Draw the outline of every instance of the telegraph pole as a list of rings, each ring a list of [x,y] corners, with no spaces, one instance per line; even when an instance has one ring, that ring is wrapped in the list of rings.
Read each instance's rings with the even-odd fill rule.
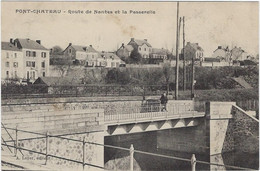
[[[194,55],[192,55],[192,66],[191,70],[192,74],[191,77],[192,75],[191,84],[191,98],[193,101],[194,97],[194,78],[195,74],[194,63]]]
[[[179,2],[177,2],[177,20],[176,35],[176,65],[175,80],[175,100],[178,100],[178,82],[179,76],[178,78],[179,74],[179,62],[178,51],[179,35]]]
[[[183,91],[187,90],[186,89],[186,73],[185,58],[185,29],[184,31],[185,25],[185,18],[183,15]]]

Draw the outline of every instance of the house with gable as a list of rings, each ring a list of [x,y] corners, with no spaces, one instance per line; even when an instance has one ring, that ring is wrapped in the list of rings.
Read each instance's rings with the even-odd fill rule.
[[[100,51],[100,58],[99,56],[97,66],[105,67],[107,68],[111,68],[120,67],[121,64],[125,64],[125,62],[118,57],[115,53],[110,52],[106,52],[102,51],[101,53]]]
[[[11,42],[1,42],[1,61],[2,59],[1,68],[1,80],[3,81],[11,79],[16,80],[18,81],[24,77],[24,71],[23,73],[24,67],[23,54],[21,49],[17,48],[12,42],[12,38],[10,41]]]
[[[99,56],[98,52],[91,46],[93,45],[86,46],[72,45],[72,43],[69,43],[68,47],[63,52],[65,57],[70,59],[74,61],[75,64],[78,64],[86,66],[93,67],[97,65],[97,59]]]
[[[235,46],[231,51],[231,56],[232,60],[237,61],[241,61],[246,60],[248,55],[247,52],[245,52],[240,46],[239,48]]]
[[[18,68],[17,73],[18,75],[18,69],[19,71],[19,77],[30,82],[36,81],[35,80],[39,77],[45,77],[49,75],[49,50],[42,45],[40,40],[36,40],[36,41],[28,39],[22,39],[18,38],[13,41],[13,39],[10,39],[10,43],[9,45],[13,46],[17,49],[19,49],[22,53],[22,58],[21,60],[19,59],[20,62],[16,62],[18,63],[12,65]],[[15,57],[15,52],[14,54],[14,59]],[[17,55],[17,59],[18,61],[18,57]],[[22,67],[20,70],[20,66]]]
[[[200,47],[198,43],[193,43],[187,42],[186,46],[184,47],[185,55],[185,59],[190,60],[193,58],[196,60],[199,60],[197,61],[203,62],[204,60],[204,50]],[[182,48],[182,52],[183,54],[183,50]]]
[[[152,53],[152,46],[149,44],[147,39],[142,40],[133,38],[131,38],[130,42],[127,44],[130,45],[136,50],[140,53],[143,58],[149,58],[149,54]]]
[[[221,60],[219,61],[224,61],[228,62],[232,61],[231,58],[231,53],[228,46],[226,47],[218,46],[218,48],[213,52],[212,57]]]

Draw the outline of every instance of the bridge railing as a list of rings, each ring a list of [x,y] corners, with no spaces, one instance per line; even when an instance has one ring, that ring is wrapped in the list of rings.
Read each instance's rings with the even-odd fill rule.
[[[123,121],[136,121],[145,119],[146,120],[150,120],[162,118],[179,118],[196,117],[203,116],[204,112],[199,113],[196,111],[191,109],[189,105],[181,104],[175,104],[167,107],[166,109],[164,105],[158,104],[153,104],[155,105],[143,106],[135,106],[124,108],[119,111],[111,111],[106,112],[104,120],[107,123],[111,123]]]
[[[192,171],[196,171],[196,164],[203,164],[212,166],[222,166],[226,168],[229,168],[237,170],[253,170],[249,168],[245,168],[237,166],[227,165],[220,163],[212,163],[204,161],[197,160],[194,153],[191,158],[191,159],[165,155],[161,154],[148,152],[134,149],[133,145],[132,144],[130,148],[128,148],[117,146],[101,144],[96,142],[90,142],[85,140],[84,136],[82,140],[64,137],[63,135],[50,135],[47,131],[46,134],[45,134],[23,130],[15,128],[11,128],[5,127],[3,123],[1,127],[7,130],[15,130],[16,134],[17,135],[13,138],[15,142],[14,145],[12,145],[6,142],[2,142],[1,145],[10,148],[14,148],[16,153],[15,154],[16,156],[18,150],[20,151],[29,152],[30,155],[37,154],[45,157],[45,166],[51,158],[54,158],[75,163],[82,165],[82,171],[86,170],[84,166],[89,166],[96,169],[108,169],[101,166],[89,163],[86,162],[86,156],[89,152],[85,149],[87,144],[92,145],[99,146],[121,150],[127,151],[129,152],[130,160],[129,164],[130,169],[128,170],[133,171],[134,169],[134,155],[135,153],[144,154],[149,156],[153,156],[160,157],[167,159],[183,161],[188,162],[190,163]],[[82,149],[82,156],[81,154],[82,159],[68,158],[63,157],[65,156],[60,156],[54,155],[50,153],[50,145],[49,147],[50,138],[56,138],[68,141],[69,142],[68,144],[73,142],[75,143],[79,143],[78,147]],[[37,151],[33,148],[26,148],[22,147],[20,141],[25,140],[29,140],[27,139],[34,140],[45,139],[45,150],[41,151]],[[41,136],[42,137],[34,138],[19,139],[18,132],[25,132],[27,133]]]

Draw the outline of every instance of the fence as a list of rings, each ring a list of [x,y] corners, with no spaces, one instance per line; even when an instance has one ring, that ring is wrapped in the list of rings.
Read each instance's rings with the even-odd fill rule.
[[[15,149],[14,150],[16,156],[18,151],[27,151],[33,153],[39,154],[45,156],[45,164],[49,163],[48,162],[48,158],[51,157],[76,163],[81,164],[82,166],[82,170],[84,170],[85,166],[90,166],[95,168],[104,169],[106,169],[104,167],[84,162],[86,157],[85,154],[85,146],[86,144],[90,144],[110,148],[122,150],[129,151],[130,159],[130,171],[134,171],[134,153],[138,153],[147,155],[152,156],[161,157],[170,159],[183,161],[188,162],[191,164],[191,170],[194,171],[196,170],[196,163],[211,165],[222,166],[227,168],[243,170],[250,170],[252,169],[240,167],[215,163],[211,163],[209,162],[196,160],[195,154],[191,155],[191,159],[183,158],[178,157],[159,154],[137,150],[134,149],[133,145],[131,145],[129,149],[127,148],[117,146],[100,144],[98,143],[85,141],[84,137],[83,140],[79,140],[70,138],[62,137],[62,135],[55,136],[48,134],[48,132],[44,134],[22,130],[15,128],[9,128],[5,127],[2,123],[2,127],[7,133],[9,129],[10,130],[15,130],[15,137],[16,138],[11,141],[5,141],[0,144],[10,149],[11,148]],[[49,138],[53,138],[65,139],[71,142],[76,142],[82,144],[82,149],[83,153],[81,161],[72,159],[70,159],[59,156],[54,155],[49,153]],[[30,149],[27,149],[19,146],[19,141],[26,140],[24,139],[18,139],[18,133],[20,132],[24,132],[32,134],[42,136],[40,137],[32,138],[28,138],[31,140],[42,139],[46,139],[45,143],[46,141],[45,147],[46,151],[45,152],[41,152]],[[14,145],[9,145],[6,143],[10,142],[13,142],[14,141]],[[3,137],[2,140],[3,141]]]
[[[174,118],[201,117],[205,115],[205,113],[204,112],[200,113],[192,109],[190,105],[180,104],[172,104],[167,107],[158,103],[152,103],[150,104],[145,104],[140,107],[140,106],[124,108],[123,110],[117,111],[110,111],[112,112],[106,111],[106,112],[104,121],[107,123],[124,121],[125,120],[132,121],[136,121],[140,120],[147,119],[151,120],[160,118]]]
[[[103,96],[139,96],[156,95],[160,95],[167,90],[167,85],[146,85],[142,86],[110,85],[86,85],[74,86],[70,85],[64,86],[57,86],[35,85],[2,85],[2,99],[6,99],[29,98],[36,98],[47,97],[51,98],[56,97],[80,97]]]

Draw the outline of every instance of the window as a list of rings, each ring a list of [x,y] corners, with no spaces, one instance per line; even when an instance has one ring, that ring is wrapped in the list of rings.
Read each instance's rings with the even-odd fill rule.
[[[71,51],[73,50],[69,49],[69,53],[73,52]]]
[[[36,57],[36,52],[34,51],[32,51],[32,57]]]
[[[30,79],[29,71],[27,71],[27,79]]]
[[[42,68],[45,68],[45,62],[42,62],[41,64]]]
[[[93,60],[94,59],[94,55],[92,55]]]
[[[26,51],[26,56],[29,57],[30,57],[30,51]]]
[[[46,52],[42,52],[41,55],[41,57],[46,58]]]
[[[33,70],[32,74],[32,78],[35,79],[35,72]]]
[[[31,62],[30,61],[26,61],[26,67],[30,67],[31,66]]]
[[[111,62],[111,67],[114,67],[115,65],[115,63],[113,62]]]
[[[146,51],[146,48],[144,48],[144,51]]]
[[[6,58],[9,58],[9,54],[10,53],[6,52]]]
[[[6,71],[6,77],[9,78],[9,71]]]
[[[6,67],[9,67],[9,62],[6,62]]]
[[[141,51],[141,47],[139,47],[139,51]]]
[[[42,75],[43,75],[44,78],[45,76],[45,72],[44,71]]]
[[[14,53],[14,57],[17,58],[17,53]]]
[[[35,67],[35,62],[30,61],[26,61],[26,67]]]
[[[13,67],[18,67],[18,62],[14,62],[13,65]]]

